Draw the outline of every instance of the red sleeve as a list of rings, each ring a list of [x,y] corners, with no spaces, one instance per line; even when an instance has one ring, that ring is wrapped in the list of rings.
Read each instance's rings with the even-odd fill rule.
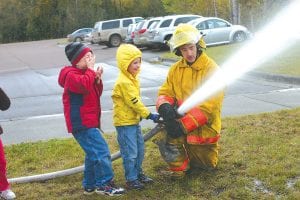
[[[94,83],[95,83],[95,77],[96,75],[94,71],[89,69],[87,69],[83,74],[77,73],[70,73],[67,78],[68,85],[68,89],[72,92],[81,94],[88,93],[88,91],[92,88]],[[102,90],[101,88],[101,93],[103,88],[102,84],[101,83]]]

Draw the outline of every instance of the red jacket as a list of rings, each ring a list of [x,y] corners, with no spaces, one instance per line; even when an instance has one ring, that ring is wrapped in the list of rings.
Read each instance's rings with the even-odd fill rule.
[[[64,88],[63,96],[63,100],[64,112],[67,128],[69,133],[73,133],[90,128],[100,128],[100,118],[101,114],[100,97],[103,90],[103,85],[101,80],[99,84],[96,83],[95,78],[96,74],[93,70],[89,69],[82,70],[72,66],[65,66],[60,72],[58,79],[59,85]]]

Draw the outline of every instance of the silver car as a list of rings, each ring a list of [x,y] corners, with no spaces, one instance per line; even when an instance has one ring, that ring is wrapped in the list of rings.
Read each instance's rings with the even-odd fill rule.
[[[137,25],[134,32],[133,42],[136,46],[143,47],[147,47],[151,46],[151,45],[148,39],[149,37],[150,32],[149,32],[155,24],[156,23],[157,23],[163,18],[161,17],[155,17],[146,20],[140,21]]]
[[[236,42],[241,42],[251,37],[251,33],[250,32],[246,27],[239,25],[234,25],[225,20],[219,18],[213,17],[202,17],[188,22],[188,24],[190,24],[196,27],[204,36],[203,38],[206,43],[207,46],[223,44],[231,43]]]
[[[156,25],[153,29],[149,31],[148,39],[151,45],[151,46],[163,48],[167,47],[166,44],[168,40],[172,37],[173,32],[177,26],[181,23],[186,23],[192,20],[199,18],[201,18],[201,16],[197,15],[185,14],[187,15],[174,15],[164,16]]]
[[[122,42],[125,38],[127,33],[127,29],[130,24],[139,22],[140,21],[144,19],[141,17],[130,17],[128,18],[124,18],[109,20],[102,21],[96,22],[94,27],[95,31],[92,32],[92,43],[104,44],[108,46],[109,47],[118,47]]]
[[[67,38],[69,42],[81,42],[85,40],[86,40],[86,38],[90,37],[91,33],[93,30],[93,28],[81,28],[83,29],[79,29],[70,34],[67,35]]]
[[[124,41],[126,42],[124,43],[128,43],[133,44],[134,32],[134,31],[136,27],[137,23],[133,23],[135,24],[129,24],[129,26],[127,28],[127,33]]]

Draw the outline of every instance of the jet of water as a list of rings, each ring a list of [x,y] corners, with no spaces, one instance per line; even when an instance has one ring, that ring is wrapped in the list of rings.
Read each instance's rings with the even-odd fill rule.
[[[178,113],[182,115],[195,106],[200,104],[228,85],[236,80],[247,72],[257,67],[266,61],[272,58],[295,43],[300,39],[300,26],[298,21],[300,18],[300,0],[294,0],[291,4],[279,13],[273,20],[254,36],[254,38],[243,47],[223,64],[219,70],[202,86],[195,91],[178,109]]]

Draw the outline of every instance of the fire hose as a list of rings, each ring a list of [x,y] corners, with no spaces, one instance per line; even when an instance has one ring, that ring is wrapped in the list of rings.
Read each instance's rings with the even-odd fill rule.
[[[80,166],[64,170],[47,173],[43,174],[28,176],[21,177],[8,179],[8,182],[11,183],[26,183],[35,182],[44,181],[60,177],[71,175],[82,172],[84,168],[83,164],[82,166]],[[147,133],[144,136],[144,141],[146,141],[153,137],[155,135],[163,128],[162,124],[159,124],[157,125]],[[113,161],[121,157],[120,151],[117,152],[111,155],[111,160]]]

